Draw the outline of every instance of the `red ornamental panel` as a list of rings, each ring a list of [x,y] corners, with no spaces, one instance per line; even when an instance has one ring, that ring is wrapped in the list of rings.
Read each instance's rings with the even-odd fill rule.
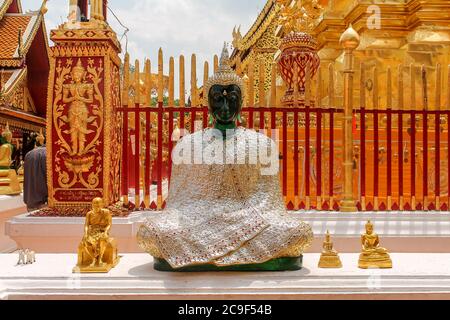
[[[53,170],[50,188],[50,193],[51,202],[69,204],[77,204],[89,202],[94,198],[104,196],[103,189],[105,185],[103,174],[105,167],[104,159],[105,149],[105,117],[108,116],[105,109],[105,57],[72,57],[68,58],[62,57],[55,60],[53,99],[51,118],[51,155]],[[116,107],[120,101],[116,101]]]
[[[288,84],[288,90],[284,98],[285,102],[291,102],[293,98],[295,81],[302,96],[305,92],[305,88],[307,79],[307,68],[310,67],[310,80],[314,77],[320,66],[320,59],[317,53],[317,44],[314,38],[310,35],[305,33],[298,32],[287,35],[282,41],[281,47],[282,53],[278,63],[283,80]],[[297,69],[297,76],[296,78],[295,71]]]

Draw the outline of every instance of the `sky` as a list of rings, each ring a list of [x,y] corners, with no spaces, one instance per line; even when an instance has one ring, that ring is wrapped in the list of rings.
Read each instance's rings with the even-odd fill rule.
[[[168,69],[168,61],[170,56],[175,56],[175,70],[178,70],[178,55],[183,54],[186,58],[186,79],[190,79],[190,57],[193,53],[197,54],[198,78],[200,83],[203,78],[203,62],[207,60],[212,64],[214,54],[220,55],[224,41],[231,43],[233,27],[241,25],[241,31],[244,36],[264,6],[267,0],[109,0],[109,6],[121,22],[129,29],[127,46],[132,60],[139,59],[143,68],[144,58],[150,58],[152,62],[152,71],[157,70],[157,59],[158,49],[162,47],[165,57],[165,74]],[[69,0],[48,0],[48,11],[45,18],[48,31],[53,29],[67,19]],[[22,0],[23,10],[37,10],[40,6],[41,0]],[[120,39],[124,30],[109,11],[108,18],[110,24],[117,33]],[[121,40],[124,51],[126,46],[125,38]]]

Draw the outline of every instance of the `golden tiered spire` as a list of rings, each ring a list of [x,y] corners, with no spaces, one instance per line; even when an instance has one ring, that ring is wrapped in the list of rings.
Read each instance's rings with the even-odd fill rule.
[[[219,65],[218,71],[214,73],[214,75],[207,80],[205,87],[205,92],[208,94],[212,86],[217,85],[230,85],[234,84],[240,87],[242,95],[245,91],[244,83],[241,77],[239,77],[231,67],[230,62],[230,58],[227,45],[225,42],[222,52]]]

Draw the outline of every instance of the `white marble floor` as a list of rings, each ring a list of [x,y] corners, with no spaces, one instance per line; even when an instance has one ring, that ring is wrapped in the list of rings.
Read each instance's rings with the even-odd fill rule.
[[[0,299],[7,299],[395,299],[450,299],[450,254],[392,254],[394,268],[387,270],[362,270],[357,268],[358,254],[341,254],[344,266],[340,269],[317,269],[319,254],[306,254],[304,260],[304,269],[297,272],[251,273],[163,273],[152,270],[152,258],[145,254],[125,254],[117,267],[108,274],[102,275],[82,275],[72,274],[72,268],[76,262],[76,255],[61,254],[37,255],[37,264],[25,266],[16,266],[17,254],[8,254],[0,255]]]

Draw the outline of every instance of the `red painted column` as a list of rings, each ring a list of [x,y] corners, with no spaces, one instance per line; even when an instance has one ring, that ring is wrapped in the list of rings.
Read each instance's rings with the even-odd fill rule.
[[[157,168],[157,205],[158,209],[162,209],[162,169],[163,163],[162,159],[163,155],[163,113],[164,111],[163,102],[158,102],[158,145]]]
[[[423,210],[426,211],[428,210],[428,203],[427,199],[428,195],[428,113],[427,111],[423,111],[423,197],[424,201],[423,206]]]
[[[294,114],[294,183],[295,201],[294,205],[296,210],[299,209],[299,198],[300,194],[299,193],[299,126],[299,122],[298,111],[295,111]]]
[[[135,160],[134,158],[135,164],[135,191],[136,199],[140,200],[140,116],[139,107],[140,107],[139,103],[136,103],[135,106],[136,110],[135,115]],[[141,203],[135,203],[137,209],[140,207]]]
[[[435,117],[435,148],[436,152],[435,157],[435,194],[437,200],[438,198],[437,204],[440,205],[440,196],[441,192],[440,177],[440,121],[441,113],[437,110]],[[436,210],[440,211],[440,207],[437,207]]]
[[[387,111],[387,193],[388,199],[393,199],[392,198],[392,109],[389,108]],[[392,204],[388,200],[387,209],[390,210],[392,209]]]
[[[129,136],[128,123],[129,115],[126,106],[123,109],[123,130],[122,145],[122,171],[121,173],[122,177],[121,181],[122,185],[122,196],[124,196],[124,201],[126,205],[128,202],[128,152],[129,154],[128,145]]]
[[[333,197],[334,199],[334,110],[330,110],[330,146],[329,155],[330,153],[329,160],[329,186],[330,206],[330,210],[333,211],[334,202]]]
[[[415,210],[416,186],[416,172],[415,168],[416,162],[415,156],[416,148],[416,114],[413,110],[413,112],[411,112],[411,154],[410,158],[411,162],[411,189],[412,205],[411,203],[412,210]]]
[[[317,129],[316,134],[317,132],[316,143],[317,152],[316,154],[317,182],[316,181],[317,187],[317,194],[318,200],[321,199],[322,193],[322,115],[321,110],[317,110]],[[317,206],[318,209],[321,209],[322,205],[321,203],[318,203]]]
[[[360,161],[361,173],[361,196],[364,201],[363,202],[365,201],[366,193],[366,115],[365,108],[361,108],[360,128],[361,144],[361,157]],[[365,210],[365,203],[362,209]]]
[[[378,110],[374,110],[374,210],[378,210],[375,199],[378,199],[379,195],[379,115]]]
[[[288,145],[287,147],[288,140],[287,127],[288,129],[287,116],[287,112],[283,111],[283,137],[282,141],[283,147],[283,163],[282,167],[283,179],[282,177],[283,183],[283,193],[284,197],[287,197],[287,178],[288,180],[287,173],[287,168],[288,164],[287,161]]]
[[[403,112],[399,110],[398,121],[398,133],[399,135],[398,144],[399,164],[398,168],[399,172],[399,193],[400,199],[403,199],[404,195],[403,178],[404,180],[404,169],[403,164],[404,160],[403,151]],[[404,209],[400,207],[401,211],[402,210]]]

